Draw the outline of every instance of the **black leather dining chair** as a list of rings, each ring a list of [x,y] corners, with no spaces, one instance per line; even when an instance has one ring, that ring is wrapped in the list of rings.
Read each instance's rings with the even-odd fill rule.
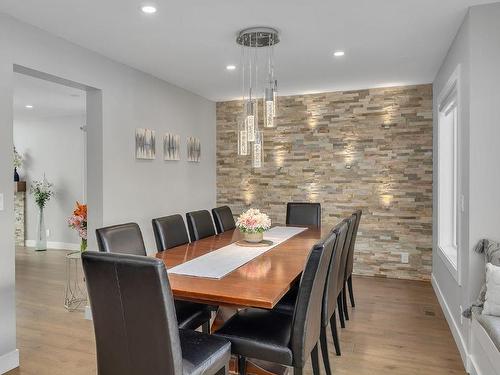
[[[329,365],[326,330],[330,323],[336,354],[341,355],[340,343],[338,337],[336,318],[336,308],[338,307],[339,317],[342,312],[342,306],[339,302],[343,284],[340,278],[342,258],[346,244],[346,240],[349,228],[349,221],[346,218],[334,227],[331,233],[335,235],[335,240],[333,253],[329,267],[322,303],[322,320],[320,340],[325,368],[327,371],[328,375],[331,373]],[[293,310],[297,302],[297,293],[293,289],[282,298],[275,307],[276,311],[290,314]]]
[[[146,251],[140,227],[135,223],[125,223],[127,224],[122,224],[96,229],[97,242],[99,251],[104,252],[118,252],[122,254],[142,255],[146,255]]]
[[[182,215],[176,214],[168,216],[154,219],[152,221],[153,230],[158,252],[163,251],[171,248],[189,243],[189,239]]]
[[[229,230],[235,229],[236,228],[234,217],[231,210],[229,206],[223,206],[212,209],[212,214],[217,231],[219,234]]]
[[[319,375],[319,367],[318,344],[320,333],[322,301],[327,274],[334,245],[336,234],[332,232],[325,240],[313,246],[304,269],[299,286],[297,300],[293,314],[288,314],[277,311],[251,308],[240,311],[226,322],[214,335],[228,339],[232,345],[232,352],[238,355],[239,374],[246,375],[246,357],[249,357],[294,367],[294,375],[301,375],[305,364],[310,355],[313,363],[314,375]]]
[[[187,212],[186,217],[190,237],[192,242],[193,241],[199,240],[216,234],[210,213],[206,210],[198,210],[200,211]]]
[[[158,259],[134,255],[105,253],[89,251],[82,253],[82,261],[91,305],[97,352],[97,371],[99,375],[141,375],[145,374],[156,375],[220,375],[227,374],[230,357],[230,343],[224,339],[189,330],[179,329],[171,290],[164,263]]]
[[[116,225],[104,228],[97,229],[96,232],[99,251],[102,252],[138,255],[143,256],[147,255],[141,231],[139,227],[136,223],[128,223],[126,224]],[[187,301],[175,300],[175,305],[178,322],[180,328],[191,329],[196,329],[201,326],[205,333],[210,333],[211,308],[205,305]]]
[[[310,225],[321,226],[321,205],[318,203],[302,203],[288,202],[287,205],[286,220],[286,224],[291,225]]]
[[[348,254],[347,259],[345,275],[344,292],[345,296],[347,293],[345,286],[347,284],[351,305],[353,307],[355,307],[355,302],[353,290],[352,278],[354,257],[354,252],[355,244],[357,237],[358,230],[362,214],[362,210],[357,210],[353,213],[356,217],[356,220],[351,240]],[[343,305],[347,315],[348,315],[347,310],[347,302]]]

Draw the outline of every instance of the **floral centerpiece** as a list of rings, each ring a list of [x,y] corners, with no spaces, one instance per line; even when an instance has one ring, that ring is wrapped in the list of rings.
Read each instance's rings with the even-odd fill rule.
[[[242,232],[245,240],[249,242],[261,242],[263,239],[263,233],[271,228],[271,220],[266,214],[262,213],[257,209],[251,208],[239,216],[236,223],[236,227]]]
[[[78,232],[81,242],[80,248],[83,253],[87,248],[87,205],[76,202],[76,206],[74,210],[72,215],[68,219],[68,224],[70,228],[74,229]]]
[[[46,233],[45,228],[43,211],[46,205],[51,198],[54,194],[53,188],[53,184],[48,182],[44,175],[43,180],[34,180],[30,187],[30,193],[34,196],[35,202],[39,209],[38,215],[37,228],[36,250],[46,250],[47,246]]]

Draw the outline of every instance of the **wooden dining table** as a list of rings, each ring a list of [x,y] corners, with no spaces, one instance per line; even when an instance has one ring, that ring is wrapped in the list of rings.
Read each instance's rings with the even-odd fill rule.
[[[255,307],[259,308],[272,309],[299,278],[303,270],[309,253],[313,245],[327,234],[327,229],[312,226],[283,242],[219,279],[191,276],[169,273],[169,279],[174,298],[220,306]],[[156,257],[162,260],[168,269],[209,253],[232,243],[243,239],[241,234],[237,229],[199,240],[164,251],[156,253]]]

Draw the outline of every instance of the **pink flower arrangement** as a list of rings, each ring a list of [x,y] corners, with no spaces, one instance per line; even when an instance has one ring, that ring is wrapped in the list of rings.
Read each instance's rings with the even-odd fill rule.
[[[271,225],[271,220],[266,214],[262,213],[257,209],[251,208],[239,216],[236,223],[236,227],[243,233],[261,233],[270,229]]]
[[[86,204],[81,204],[78,202],[76,202],[76,207],[74,211],[73,210],[73,215],[68,218],[68,227],[75,229],[78,233],[81,240],[81,251],[85,251],[87,247],[87,208]]]

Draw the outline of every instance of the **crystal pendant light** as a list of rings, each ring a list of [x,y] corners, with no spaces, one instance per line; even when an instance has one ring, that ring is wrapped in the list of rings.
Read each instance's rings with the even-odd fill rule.
[[[255,140],[253,143],[252,165],[255,168],[260,168],[262,167],[263,159],[263,131],[257,131],[255,134]]]
[[[263,133],[259,128],[258,108],[262,99],[263,126],[267,128],[274,127],[277,110],[277,81],[274,77],[274,57],[273,46],[279,42],[279,36],[277,30],[267,27],[259,27],[242,30],[237,37],[237,43],[242,46],[242,63],[243,113],[243,117],[238,123],[237,137],[238,141],[238,155],[245,156],[251,154],[253,167],[258,169],[262,166],[264,157],[263,148]],[[260,70],[262,76],[259,76],[259,59],[258,50],[267,50],[267,68]],[[264,93],[262,98],[255,97],[256,92]]]

